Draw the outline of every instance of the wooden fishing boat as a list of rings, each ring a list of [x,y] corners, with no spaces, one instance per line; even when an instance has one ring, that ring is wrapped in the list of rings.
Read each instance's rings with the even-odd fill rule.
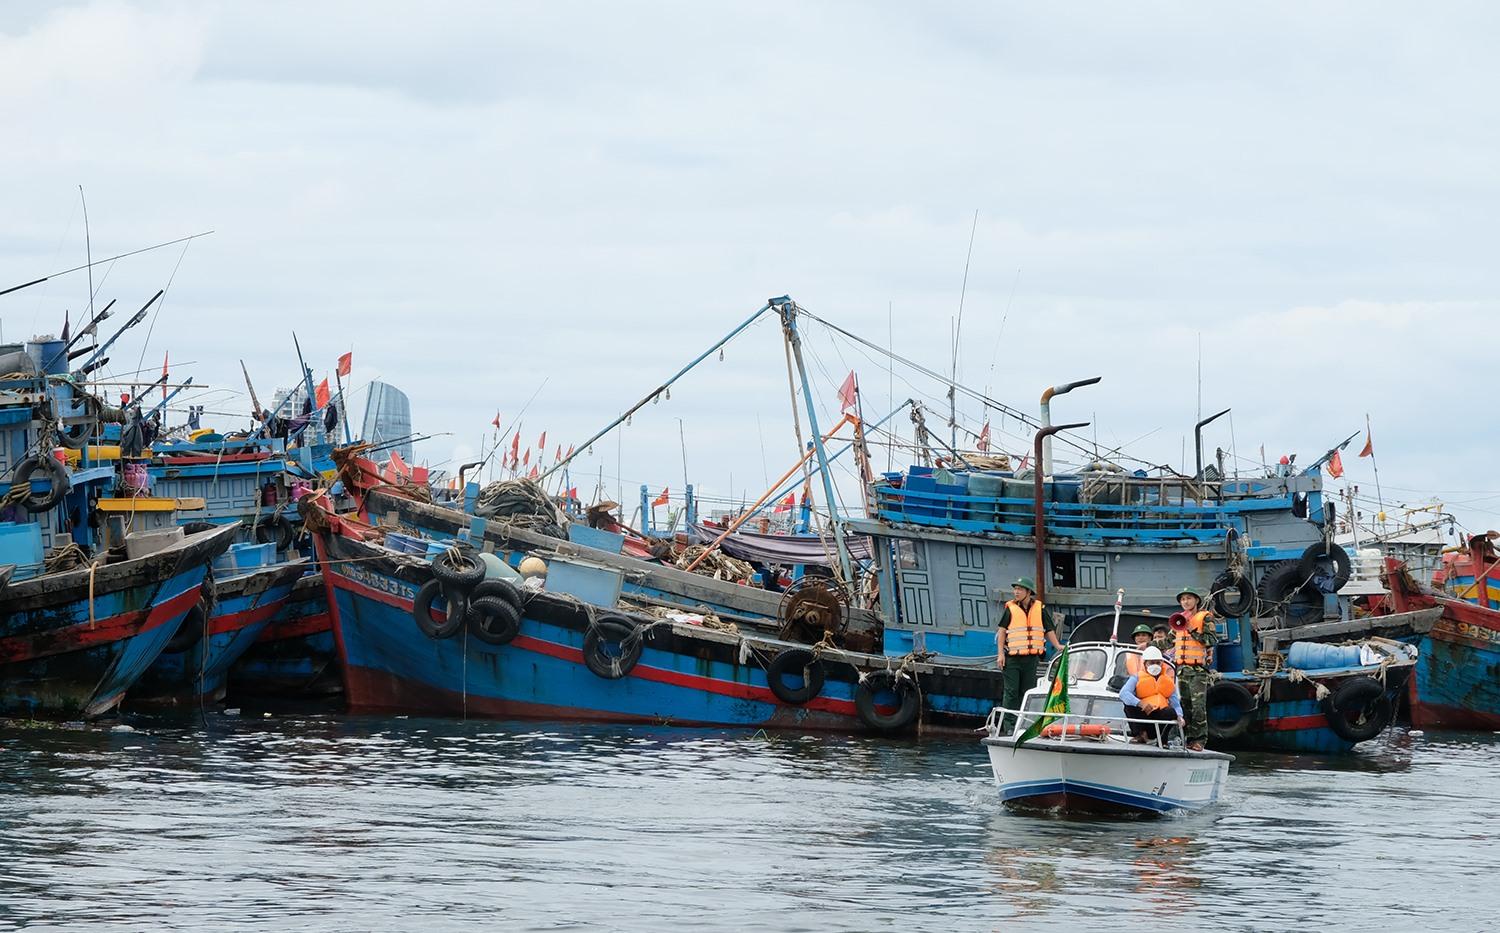
[[[0,713],[10,715],[92,719],[113,710],[127,691],[155,660],[199,598],[209,563],[227,549],[237,531],[234,525],[186,536],[161,549],[139,556],[11,582],[0,596]]]
[[[1420,728],[1491,730],[1500,729],[1500,610],[1422,587],[1406,571],[1400,560],[1386,559],[1389,609],[1398,612],[1429,609],[1440,615],[1429,631],[1416,640],[1419,659],[1408,690],[1411,725]]]
[[[299,579],[281,610],[230,671],[229,690],[236,696],[298,700],[325,700],[342,694],[343,688],[327,595],[322,574],[315,571]]]

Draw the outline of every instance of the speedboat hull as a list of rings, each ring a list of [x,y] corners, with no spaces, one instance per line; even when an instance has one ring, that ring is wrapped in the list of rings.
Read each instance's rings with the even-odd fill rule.
[[[1197,752],[1113,741],[1097,742],[1086,739],[1033,739],[1017,749],[1007,737],[984,739],[1002,802],[1011,809],[1104,815],[1156,815],[1201,809],[1218,802],[1232,756],[1211,751]]]

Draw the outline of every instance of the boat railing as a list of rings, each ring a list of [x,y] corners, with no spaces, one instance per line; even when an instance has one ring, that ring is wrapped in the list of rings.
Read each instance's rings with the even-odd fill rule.
[[[1169,540],[1187,538],[1206,541],[1223,539],[1237,525],[1243,506],[1083,502],[1044,502],[1044,519],[1049,534],[1084,539],[1124,538]],[[1035,528],[1034,501],[1029,498],[993,497],[875,485],[875,511],[884,521],[952,528],[960,531],[1032,534]]]
[[[1178,727],[1175,720],[1168,721],[1086,713],[1047,713],[1043,711],[1015,709],[997,706],[990,712],[984,727],[989,738],[1017,737],[1036,720],[1045,717],[1050,719],[1049,725],[1061,726],[1057,735],[1048,737],[1065,743],[1071,741],[1094,741],[1099,737],[1068,727],[1101,724],[1110,726],[1109,737],[1129,738],[1132,726],[1145,726],[1155,733],[1155,746],[1167,748],[1167,730]],[[1006,715],[1015,715],[1014,730],[1005,737],[1000,734],[1001,723]],[[1114,724],[1120,724],[1124,728],[1116,729]]]

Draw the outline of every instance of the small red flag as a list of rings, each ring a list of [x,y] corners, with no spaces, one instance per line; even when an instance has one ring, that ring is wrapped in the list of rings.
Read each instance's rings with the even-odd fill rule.
[[[855,373],[851,370],[846,379],[839,390],[838,396],[841,404],[841,412],[852,412],[857,406],[857,386]]]
[[[511,451],[511,458],[513,462],[519,460],[519,449],[520,439],[519,430],[518,428],[512,440]]]
[[[349,375],[352,368],[352,351],[343,354],[338,358],[337,371],[337,375],[340,377]]]
[[[539,470],[537,466],[532,466],[528,474],[528,478],[532,479],[536,479],[539,474]]]
[[[990,448],[990,441],[991,437],[989,420],[987,420],[984,424],[980,433],[977,444],[978,450],[982,452],[988,452]]]
[[[529,464],[530,458],[530,449],[528,448],[524,453],[522,461],[522,465]]]
[[[1373,456],[1372,435],[1370,430],[1367,426],[1367,436],[1366,443],[1358,455],[1361,458]]]
[[[1341,477],[1344,472],[1340,452],[1335,450],[1330,458],[1328,462],[1328,471],[1330,475],[1335,478]]]
[[[500,426],[500,413],[498,410],[496,415],[492,421],[492,425],[498,430]]]
[[[567,499],[571,500],[575,500],[578,498],[577,487],[573,487],[568,490],[567,495]]]
[[[558,462],[562,460],[562,449],[560,445],[558,445],[556,451],[555,462]]]
[[[669,498],[669,488],[664,488],[660,495],[653,500],[651,504],[654,507],[668,504]]]
[[[789,510],[795,506],[796,498],[794,493],[792,493],[774,509],[775,512],[784,512]]]
[[[315,392],[315,404],[317,408],[325,408],[328,404],[330,400],[330,394],[328,381],[325,377],[318,385]]]
[[[546,431],[543,431],[536,446],[539,452],[544,451],[545,449],[546,435]]]

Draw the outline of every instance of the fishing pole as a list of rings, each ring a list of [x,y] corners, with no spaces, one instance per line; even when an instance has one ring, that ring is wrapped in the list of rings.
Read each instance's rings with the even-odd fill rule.
[[[210,235],[215,232],[211,230],[147,247],[131,251],[96,261],[90,261],[85,264],[55,273],[21,284],[0,291],[1,296],[43,283],[57,277],[86,269],[90,269],[94,266],[196,239],[205,236]]]
[[[157,292],[147,303],[104,343],[94,350],[93,356],[80,368],[79,372],[87,372],[103,364],[100,358],[126,331],[139,324],[145,317],[148,311],[165,293],[165,288]]]

